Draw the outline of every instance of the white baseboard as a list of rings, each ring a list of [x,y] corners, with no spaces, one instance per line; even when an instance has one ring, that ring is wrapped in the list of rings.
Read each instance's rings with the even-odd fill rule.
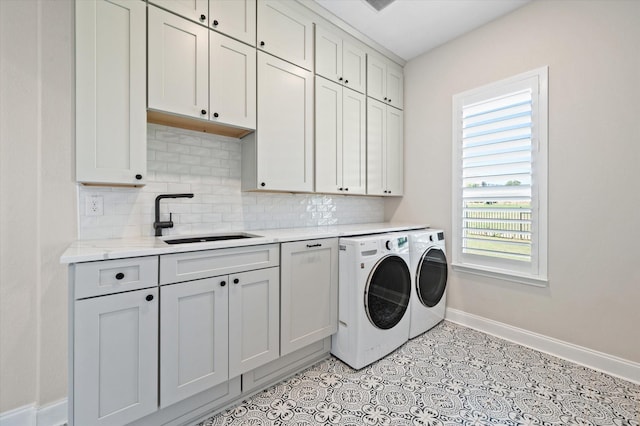
[[[67,423],[67,399],[43,406],[37,407],[33,404],[17,408],[0,414],[0,426],[59,426]]]
[[[447,307],[445,315],[446,320],[493,335],[500,338],[564,359],[635,383],[640,384],[640,363],[638,363],[546,336],[515,327],[489,319]]]

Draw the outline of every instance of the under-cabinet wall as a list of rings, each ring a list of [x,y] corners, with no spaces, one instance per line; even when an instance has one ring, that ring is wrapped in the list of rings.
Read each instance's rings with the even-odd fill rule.
[[[162,231],[166,235],[214,232],[243,229],[247,230],[376,222],[383,222],[384,199],[380,197],[359,197],[318,194],[259,193],[241,192],[241,140],[222,136],[152,124],[147,124],[148,141],[147,145],[148,169],[146,186],[138,188],[78,186],[78,239],[90,239],[153,236],[154,199],[160,193],[193,192],[196,196],[192,199],[167,200],[161,204],[162,217],[168,216],[169,211],[173,212],[174,228]],[[85,210],[87,197],[102,196],[104,215],[90,217]]]

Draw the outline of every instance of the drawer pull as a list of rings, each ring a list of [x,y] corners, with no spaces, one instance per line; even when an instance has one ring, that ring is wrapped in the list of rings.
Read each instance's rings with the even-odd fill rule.
[[[306,244],[307,248],[311,248],[320,247],[323,245],[319,243],[315,244]]]
[[[150,294],[148,295],[147,295],[145,299],[147,300],[145,301],[152,301],[154,298],[154,296]]]
[[[120,272],[116,274],[115,277],[118,280],[122,280],[124,277],[125,276],[124,273]]]

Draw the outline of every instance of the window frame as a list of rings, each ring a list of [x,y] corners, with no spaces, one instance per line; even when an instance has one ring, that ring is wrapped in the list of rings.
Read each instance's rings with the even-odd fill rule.
[[[452,136],[452,265],[453,270],[537,286],[548,286],[548,66],[545,66],[453,95],[452,116],[453,123]],[[488,100],[522,87],[532,88],[532,109],[531,164],[532,170],[531,203],[532,217],[531,262],[510,261],[489,256],[476,255],[463,253],[462,232],[463,189],[462,178],[462,107],[484,100]]]

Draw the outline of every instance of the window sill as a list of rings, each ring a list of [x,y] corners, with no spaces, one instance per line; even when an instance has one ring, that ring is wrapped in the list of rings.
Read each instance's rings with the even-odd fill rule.
[[[549,282],[547,277],[538,277],[510,272],[504,270],[474,265],[452,264],[452,267],[454,271],[483,276],[513,282],[540,287],[548,287]]]

